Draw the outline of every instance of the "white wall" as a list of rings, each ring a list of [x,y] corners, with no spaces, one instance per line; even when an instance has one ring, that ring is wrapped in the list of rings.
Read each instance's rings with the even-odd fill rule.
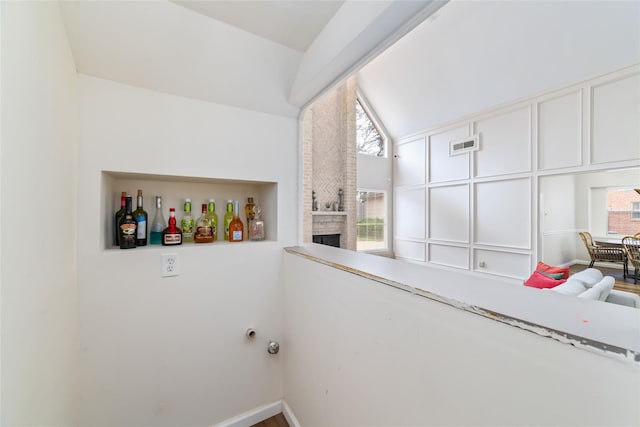
[[[76,243],[76,161],[78,138],[76,84],[76,72],[57,3],[2,2],[2,147],[1,151],[2,197],[1,231],[2,241],[1,269],[2,287],[2,377],[1,424],[9,426],[30,425],[67,426],[75,424],[77,348]]]
[[[640,423],[639,392],[640,369],[631,362],[625,363],[495,321],[291,254],[284,254],[286,337],[283,348],[285,360],[285,399],[303,426],[357,425],[603,425],[636,425]]]
[[[81,380],[80,423],[96,425],[210,425],[282,397],[282,359],[265,353],[268,339],[282,339],[281,247],[297,243],[296,229],[297,159],[297,120],[178,97],[81,75],[79,79],[82,137],[79,160],[78,250],[81,332]],[[105,205],[100,182],[102,170],[210,178],[240,179],[277,182],[278,241],[234,244],[219,243],[171,248],[180,255],[180,277],[160,278],[160,258],[167,248],[150,247],[124,251],[100,247],[101,207]],[[251,344],[243,336],[247,327],[255,327],[259,337]],[[144,200],[149,213],[154,211],[149,193]]]
[[[539,231],[540,239],[540,260],[551,265],[564,265],[577,259],[576,244],[580,240],[576,226],[576,211],[585,207],[576,205],[576,178],[572,175],[561,175],[557,176],[541,177],[539,184],[539,203],[540,227]]]
[[[577,231],[588,228],[583,218],[589,210],[582,187],[566,181],[564,175],[588,176],[596,171],[636,168],[626,179],[628,186],[640,180],[637,169],[640,165],[640,137],[637,118],[640,114],[640,89],[640,66],[633,65],[572,85],[510,103],[499,108],[478,112],[464,119],[398,140],[394,149],[398,156],[395,162],[395,257],[513,278],[515,284],[528,277],[538,260],[560,265],[580,258]],[[449,153],[450,143],[476,134],[479,142],[477,150],[455,155]],[[603,173],[602,183],[613,181],[613,176]]]
[[[555,1],[551,2],[531,1],[452,1],[366,66],[358,74],[359,86],[393,137],[398,138],[453,121],[470,114],[588,78],[640,61],[640,3],[633,1]]]

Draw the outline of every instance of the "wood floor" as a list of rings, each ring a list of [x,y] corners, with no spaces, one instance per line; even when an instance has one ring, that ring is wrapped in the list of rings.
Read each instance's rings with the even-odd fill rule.
[[[283,414],[281,413],[256,424],[250,427],[290,427]]]
[[[614,289],[634,293],[640,295],[640,281],[636,284],[634,284],[633,278],[628,276],[626,280],[623,279],[623,273],[622,269],[609,268],[605,267],[599,267],[598,265],[594,265],[594,267],[601,271],[603,275],[612,276],[615,278],[615,282]],[[575,264],[570,267],[570,275],[588,268],[588,265]],[[633,275],[633,269],[631,266],[629,274]]]

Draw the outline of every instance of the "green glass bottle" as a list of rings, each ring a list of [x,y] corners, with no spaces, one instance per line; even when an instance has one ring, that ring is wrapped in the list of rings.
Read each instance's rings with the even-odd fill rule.
[[[137,195],[137,209],[133,213],[134,217],[137,222],[137,227],[136,246],[143,246],[147,245],[147,228],[148,216],[147,212],[143,208],[143,197],[142,190],[138,188]]]
[[[186,197],[183,210],[185,211],[181,220],[182,236],[182,242],[193,242],[194,240],[195,219],[191,212],[191,200]]]
[[[218,237],[218,216],[215,210],[215,199],[209,199],[207,206],[207,216],[210,222],[214,236],[214,241],[217,241]]]
[[[114,219],[114,245],[119,247],[119,234],[120,236],[119,222],[125,211],[126,197],[126,192],[121,192],[121,198],[120,209],[115,212]]]
[[[231,221],[233,218],[233,209],[234,209],[232,200],[227,200],[226,208],[226,212],[224,216],[224,240],[229,241],[229,225]]]

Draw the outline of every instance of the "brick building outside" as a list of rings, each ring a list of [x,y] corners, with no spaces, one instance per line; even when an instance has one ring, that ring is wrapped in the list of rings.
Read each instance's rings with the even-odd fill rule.
[[[608,208],[608,234],[616,234],[625,236],[640,233],[640,194],[633,189],[610,189],[608,192],[607,202]]]

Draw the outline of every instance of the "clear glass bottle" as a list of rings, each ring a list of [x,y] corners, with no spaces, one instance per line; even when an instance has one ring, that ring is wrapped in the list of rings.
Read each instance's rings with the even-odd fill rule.
[[[214,241],[218,241],[218,216],[215,210],[215,199],[209,199],[207,206],[207,217],[208,217],[213,231]]]
[[[168,226],[162,231],[162,245],[182,245],[182,233],[181,229],[177,225],[177,221],[175,217],[175,208],[170,208],[170,217],[168,222]]]
[[[251,237],[250,226],[250,222],[254,217],[254,211],[255,205],[253,197],[248,197],[248,200],[246,205],[245,206],[245,216],[247,228],[247,236],[249,240]]]
[[[137,189],[137,209],[133,213],[134,217],[137,222],[137,227],[136,246],[143,246],[147,245],[147,226],[148,216],[147,212],[143,208],[143,193],[141,189]]]
[[[114,246],[119,246],[119,222],[120,218],[124,215],[126,203],[126,192],[121,192],[120,209],[115,212],[114,219],[114,225],[113,229],[114,233]]]
[[[162,233],[166,226],[167,222],[163,216],[162,207],[162,201],[161,196],[155,196],[156,212],[153,220],[150,226],[149,240],[150,244],[162,244]]]
[[[224,240],[229,240],[229,225],[231,221],[233,218],[233,201],[231,200],[227,200],[226,208],[226,212],[223,219],[224,223]]]
[[[240,242],[244,240],[244,226],[242,221],[239,216],[239,201],[236,200],[234,203],[233,217],[229,225],[229,242]]]
[[[209,217],[207,215],[207,204],[203,203],[201,207],[201,215],[196,222],[194,237],[194,243],[212,243],[214,239],[213,232]]]
[[[190,199],[186,197],[183,209],[184,213],[181,222],[182,234],[183,242],[194,242],[194,235],[195,219],[191,212],[192,208]]]
[[[249,230],[249,239],[253,241],[260,241],[265,239],[264,222],[261,217],[261,208],[258,206],[254,206],[254,218],[250,221]]]
[[[120,249],[128,249],[136,247],[136,236],[137,223],[132,211],[132,197],[126,197],[125,204],[125,212],[119,220],[119,245]]]

